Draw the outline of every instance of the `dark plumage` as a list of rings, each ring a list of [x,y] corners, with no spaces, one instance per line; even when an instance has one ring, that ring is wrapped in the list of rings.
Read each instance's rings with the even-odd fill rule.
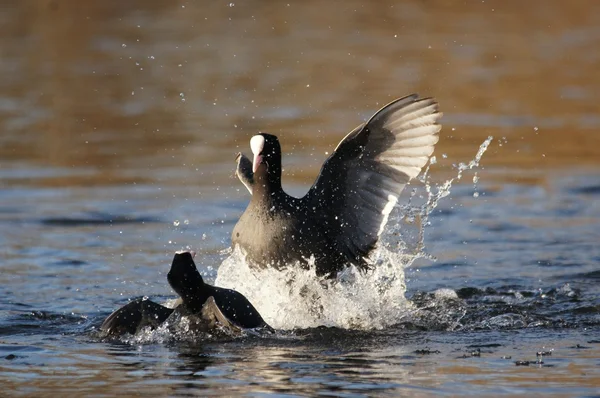
[[[385,226],[388,217],[405,185],[420,172],[433,152],[440,131],[438,105],[432,98],[419,99],[417,95],[411,95],[394,101],[380,110],[366,123],[357,127],[344,138],[325,162],[315,183],[303,198],[294,198],[284,192],[281,183],[281,148],[276,136],[262,133],[253,137],[250,142],[253,153],[252,170],[248,169],[250,160],[241,154],[237,157],[237,175],[252,194],[250,203],[233,230],[231,244],[241,246],[252,265],[282,267],[296,261],[304,264],[313,255],[318,275],[334,276],[348,264],[354,264],[363,270],[369,267],[366,257],[375,246]]]
[[[107,317],[100,327],[101,336],[110,337],[120,336],[127,333],[134,334],[146,327],[153,329],[157,327],[167,320],[175,321],[183,316],[188,317],[193,328],[200,331],[208,331],[215,328],[217,324],[233,332],[237,332],[241,329],[262,327],[270,329],[253,305],[240,293],[234,290],[221,288],[205,284],[193,261],[193,253],[187,252],[177,252],[173,259],[172,265],[167,277],[171,286],[182,299],[175,309],[171,309],[143,298],[134,300],[114,312]]]
[[[100,332],[103,337],[111,337],[120,336],[126,334],[134,334],[146,327],[154,329],[164,322],[173,312],[174,310],[153,302],[144,298],[139,298],[130,302],[112,313],[105,319],[100,327]]]
[[[184,252],[175,254],[171,268],[167,276],[169,283],[182,300],[182,304],[189,313],[197,313],[201,311],[202,307],[209,298],[213,297],[216,304],[221,312],[231,323],[242,328],[254,328],[266,326],[266,324],[259,313],[244,295],[234,290],[217,287],[204,283],[202,278],[196,267],[191,252]]]

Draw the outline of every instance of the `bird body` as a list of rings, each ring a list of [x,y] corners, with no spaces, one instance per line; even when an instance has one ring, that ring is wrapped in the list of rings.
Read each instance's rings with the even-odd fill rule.
[[[405,185],[420,172],[431,156],[441,127],[437,122],[441,116],[436,102],[430,98],[419,99],[415,94],[392,102],[380,110],[366,123],[357,127],[345,137],[325,162],[315,183],[303,198],[294,198],[283,191],[281,184],[281,149],[277,137],[269,134],[259,134],[251,138],[250,145],[254,156],[250,166],[250,160],[240,153],[237,158],[238,165],[236,173],[252,195],[249,205],[234,228],[232,235],[232,245],[241,247],[252,264],[259,267],[271,266],[281,268],[296,262],[306,266],[313,257],[317,274],[332,276],[351,263],[362,269],[369,268],[368,256],[375,246],[387,222],[388,217]]]
[[[110,314],[103,322],[99,329],[101,337],[119,337],[126,334],[135,334],[145,328],[155,329],[164,323],[175,326],[185,317],[187,329],[203,332],[214,331],[219,327],[232,334],[238,334],[244,329],[261,328],[267,330],[271,330],[255,308],[245,296],[235,290],[222,288],[205,283],[193,260],[194,252],[184,251],[175,253],[170,271],[167,276],[168,282],[180,297],[175,308],[169,308],[151,301],[144,297],[132,301]]]
[[[250,204],[234,228],[232,236],[233,245],[238,245],[244,249],[251,262],[261,267],[270,266],[280,269],[289,264],[298,262],[302,265],[307,265],[311,258],[323,268],[325,260],[333,263],[325,268],[334,268],[338,271],[342,269],[344,258],[340,256],[335,256],[336,247],[333,228],[329,228],[329,221],[323,219],[319,208],[308,207],[305,198],[295,198],[282,191],[276,194],[264,196],[254,195],[252,200],[257,202]]]

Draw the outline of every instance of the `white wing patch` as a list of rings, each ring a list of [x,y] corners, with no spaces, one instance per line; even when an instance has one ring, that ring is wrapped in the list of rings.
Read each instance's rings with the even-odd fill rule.
[[[411,95],[392,102],[381,109],[365,124],[355,129],[345,137],[325,164],[317,181],[309,193],[312,206],[324,207],[323,211],[326,218],[328,214],[338,214],[344,225],[336,237],[339,246],[348,256],[351,261],[368,253],[375,245],[383,231],[403,189],[408,182],[417,176],[428,161],[439,138],[440,125],[439,120],[442,115],[438,110],[438,103],[432,98],[420,98],[416,95]]]
[[[387,223],[389,215],[398,201],[398,197],[394,195],[389,194],[388,197],[388,201],[384,207],[382,211],[383,218],[378,231],[377,236],[381,235]]]

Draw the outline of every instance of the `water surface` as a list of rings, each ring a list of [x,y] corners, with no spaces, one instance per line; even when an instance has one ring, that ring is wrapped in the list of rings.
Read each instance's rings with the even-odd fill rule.
[[[388,396],[481,395],[595,396],[600,389],[599,281],[600,277],[600,145],[598,108],[600,88],[600,6],[594,1],[569,4],[483,2],[470,4],[439,2],[348,2],[340,3],[186,2],[6,1],[1,10],[0,179],[0,381],[9,395],[119,394],[186,395],[285,395]],[[470,162],[487,135],[495,137],[477,168],[465,172],[431,213],[424,228],[424,249],[415,249],[418,228],[406,222],[401,207],[390,224],[384,251],[399,283],[385,292],[398,301],[365,302],[371,285],[344,286],[339,316],[311,317],[302,298],[249,283],[244,292],[278,331],[274,336],[195,340],[157,334],[116,342],[100,341],[94,332],[105,316],[131,298],[146,295],[162,301],[174,296],[165,279],[173,252],[187,246],[197,250],[200,270],[210,282],[245,276],[228,249],[230,232],[250,197],[233,175],[234,157],[258,130],[279,134],[284,149],[284,187],[297,195],[308,189],[325,157],[344,134],[392,99],[413,92],[437,97],[446,116],[429,182],[432,187],[457,176],[457,164]],[[426,253],[404,270],[400,254]],[[426,193],[419,183],[415,202]]]

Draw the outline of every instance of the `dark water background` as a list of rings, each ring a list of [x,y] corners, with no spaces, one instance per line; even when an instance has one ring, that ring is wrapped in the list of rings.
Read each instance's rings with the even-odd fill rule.
[[[355,1],[287,3],[283,2],[73,1],[3,1],[0,6],[0,367],[1,395],[189,395],[430,395],[598,396],[600,389],[600,111],[600,4],[594,1],[556,2]],[[93,331],[108,313],[134,296],[173,297],[165,278],[173,251],[189,246],[198,250],[202,272],[212,281],[227,253],[230,232],[249,199],[242,185],[232,177],[235,152],[248,150],[248,139],[259,130],[279,135],[283,143],[285,188],[298,193],[310,186],[324,158],[344,134],[389,100],[413,92],[437,97],[446,116],[431,176],[438,183],[456,175],[455,164],[471,160],[485,136],[495,136],[476,173],[468,172],[432,214],[425,235],[426,250],[438,261],[420,260],[406,271],[407,294],[418,310],[398,324],[384,329],[292,328],[273,337],[194,342],[171,340],[137,344],[99,342]],[[529,366],[516,366],[515,361],[530,361]]]

